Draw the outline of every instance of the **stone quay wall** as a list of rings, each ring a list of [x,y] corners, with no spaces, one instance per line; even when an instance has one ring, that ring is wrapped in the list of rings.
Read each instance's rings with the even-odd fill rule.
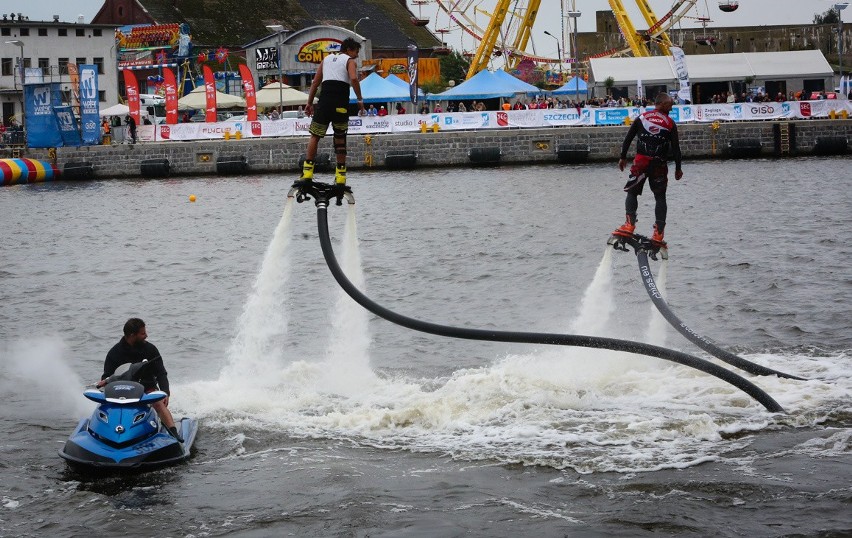
[[[348,143],[348,165],[350,170],[372,167],[383,168],[387,154],[417,154],[416,166],[468,166],[472,164],[469,152],[480,148],[491,154],[499,147],[500,163],[520,164],[557,162],[557,149],[571,147],[588,148],[588,161],[613,161],[618,157],[627,126],[569,127],[390,134],[350,135]],[[169,161],[169,175],[217,175],[217,161],[245,158],[249,173],[287,172],[295,175],[305,151],[307,136],[284,138],[143,143],[56,149],[56,160],[60,168],[71,162],[89,162],[93,167],[94,178],[141,177],[141,163],[146,160],[165,159]],[[757,140],[761,146],[752,156],[775,157],[779,125],[792,127],[790,155],[811,155],[819,138],[852,139],[852,120],[821,120],[740,122],[712,124],[683,124],[678,126],[684,159],[710,159],[731,156],[727,145],[745,141],[747,147]],[[50,160],[53,154],[48,149],[27,149],[22,157]],[[319,156],[325,155],[335,161],[329,135],[320,143]],[[13,157],[11,149],[2,149],[0,157]]]

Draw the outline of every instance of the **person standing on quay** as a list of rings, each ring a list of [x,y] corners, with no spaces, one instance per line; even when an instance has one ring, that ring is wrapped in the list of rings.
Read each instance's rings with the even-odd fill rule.
[[[676,124],[669,116],[673,103],[672,97],[665,93],[659,93],[655,100],[655,109],[642,114],[632,124],[624,140],[618,165],[620,170],[625,171],[627,155],[634,138],[638,136],[637,153],[630,171],[629,179],[624,188],[627,194],[625,203],[626,213],[626,222],[612,234],[629,237],[633,235],[637,218],[638,196],[642,194],[644,185],[647,180],[655,197],[655,222],[651,241],[664,245],[664,233],[667,211],[666,192],[668,180],[668,169],[667,162],[670,150],[675,162],[675,179],[680,180],[683,175],[681,167],[681,155]]]
[[[305,114],[313,117],[309,128],[310,136],[300,182],[312,181],[314,169],[314,161],[320,139],[324,137],[330,123],[333,131],[333,144],[336,157],[335,184],[346,185],[346,138],[349,119],[348,107],[350,84],[355,92],[360,114],[364,111],[363,99],[357,73],[356,59],[361,49],[360,43],[351,37],[342,42],[340,53],[328,55],[324,58],[317,71],[311,85],[305,110]],[[315,113],[313,103],[320,84],[322,89]]]

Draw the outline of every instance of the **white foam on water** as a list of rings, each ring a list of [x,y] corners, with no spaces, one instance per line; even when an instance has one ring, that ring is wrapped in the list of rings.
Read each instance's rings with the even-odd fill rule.
[[[78,419],[91,413],[95,404],[81,397],[85,383],[68,364],[70,354],[69,347],[59,336],[42,336],[32,339],[13,341],[0,348],[0,388],[4,393],[13,392],[20,395],[24,398],[39,402],[41,407],[70,418]],[[87,380],[92,383],[98,379]]]
[[[180,404],[203,420],[205,428],[221,428],[231,436],[257,429],[321,439],[348,439],[367,446],[447,454],[460,459],[543,465],[573,469],[582,473],[613,471],[625,473],[687,467],[724,458],[726,453],[748,446],[748,437],[731,439],[727,434],[788,426],[808,426],[820,423],[833,413],[849,413],[851,382],[846,356],[814,357],[762,355],[749,358],[755,362],[816,380],[804,382],[770,377],[749,377],[788,410],[789,415],[772,414],[737,388],[701,372],[669,362],[631,354],[601,350],[544,347],[525,353],[496,358],[491,365],[455,371],[448,379],[416,379],[376,375],[370,368],[369,314],[340,292],[330,311],[329,326],[317,329],[316,337],[329,339],[328,352],[317,360],[281,361],[267,354],[248,358],[264,372],[274,372],[249,388],[236,386],[224,375],[219,381],[194,383],[182,388]],[[613,307],[612,259],[608,248],[573,320],[566,314],[566,324],[586,334],[607,335]],[[359,288],[364,289],[354,214],[350,209],[341,252],[345,272]],[[279,293],[268,298],[270,310],[281,311],[286,297]],[[242,338],[265,338],[267,333],[245,326]],[[834,439],[824,450],[836,452],[849,439]],[[287,266],[280,266],[273,277],[286,281]],[[268,277],[265,260],[258,282]],[[286,331],[279,327],[278,337],[286,342]],[[255,343],[248,342],[238,349],[254,349]]]
[[[280,221],[276,228],[271,242],[265,254],[260,270],[238,322],[237,332],[228,351],[228,364],[222,372],[222,377],[233,383],[242,384],[246,382],[257,383],[258,375],[279,371],[284,364],[283,350],[285,346],[289,321],[286,308],[287,284],[291,266],[288,251],[291,241],[290,232],[294,203],[293,198],[288,198]]]
[[[646,342],[657,346],[666,347],[666,332],[668,327],[668,323],[656,307],[653,302],[649,300],[649,306],[650,310],[646,335]],[[666,294],[668,260],[661,260],[660,264],[660,268],[655,278],[656,288],[665,300]]]

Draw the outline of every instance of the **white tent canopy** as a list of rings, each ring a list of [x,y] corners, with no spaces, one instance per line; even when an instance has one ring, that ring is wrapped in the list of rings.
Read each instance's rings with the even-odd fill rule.
[[[300,91],[286,84],[274,82],[263,87],[256,92],[257,106],[262,107],[274,107],[279,106],[279,101],[282,106],[293,106],[306,105],[308,100],[308,94]],[[318,99],[316,97],[313,102],[316,103]]]
[[[99,113],[100,117],[111,116],[125,116],[129,114],[129,106],[120,103],[101,110],[100,108]]]
[[[774,80],[792,78],[798,79],[831,77],[834,72],[820,50],[805,50],[802,51],[690,55],[685,59],[691,83],[732,80],[742,80],[748,77],[761,80]],[[599,88],[611,76],[617,86],[635,85],[637,80],[641,80],[645,85],[654,84],[674,84],[677,80],[676,71],[671,57],[658,56],[639,58],[594,58],[590,60],[591,78]]]
[[[178,100],[178,109],[183,111],[188,110],[203,110],[207,109],[206,102],[205,86],[201,85],[194,89],[188,94]],[[216,95],[217,109],[236,108],[245,106],[245,100],[240,97],[216,91]]]

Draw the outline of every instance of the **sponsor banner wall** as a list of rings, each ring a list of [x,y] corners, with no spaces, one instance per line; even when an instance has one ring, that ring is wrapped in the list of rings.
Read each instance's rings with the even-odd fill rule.
[[[409,114],[382,116],[352,116],[349,122],[349,133],[357,135],[380,133],[412,132],[421,130],[423,123],[430,131],[435,124],[442,131],[517,128],[623,125],[627,118],[634,119],[641,113],[654,108],[627,107],[623,108],[583,108],[578,112],[575,108],[425,114]],[[852,116],[852,102],[832,100],[774,103],[747,103],[673,106],[670,116],[678,123],[748,120],[801,119],[827,117],[830,111],[846,110]],[[239,132],[241,138],[288,136],[308,136],[311,117],[275,120],[204,123],[187,123],[157,126],[156,137],[162,140],[195,140],[224,138],[226,131],[231,138]],[[148,140],[142,128],[150,127],[150,140],[154,139],[153,126],[138,126],[139,140]]]

